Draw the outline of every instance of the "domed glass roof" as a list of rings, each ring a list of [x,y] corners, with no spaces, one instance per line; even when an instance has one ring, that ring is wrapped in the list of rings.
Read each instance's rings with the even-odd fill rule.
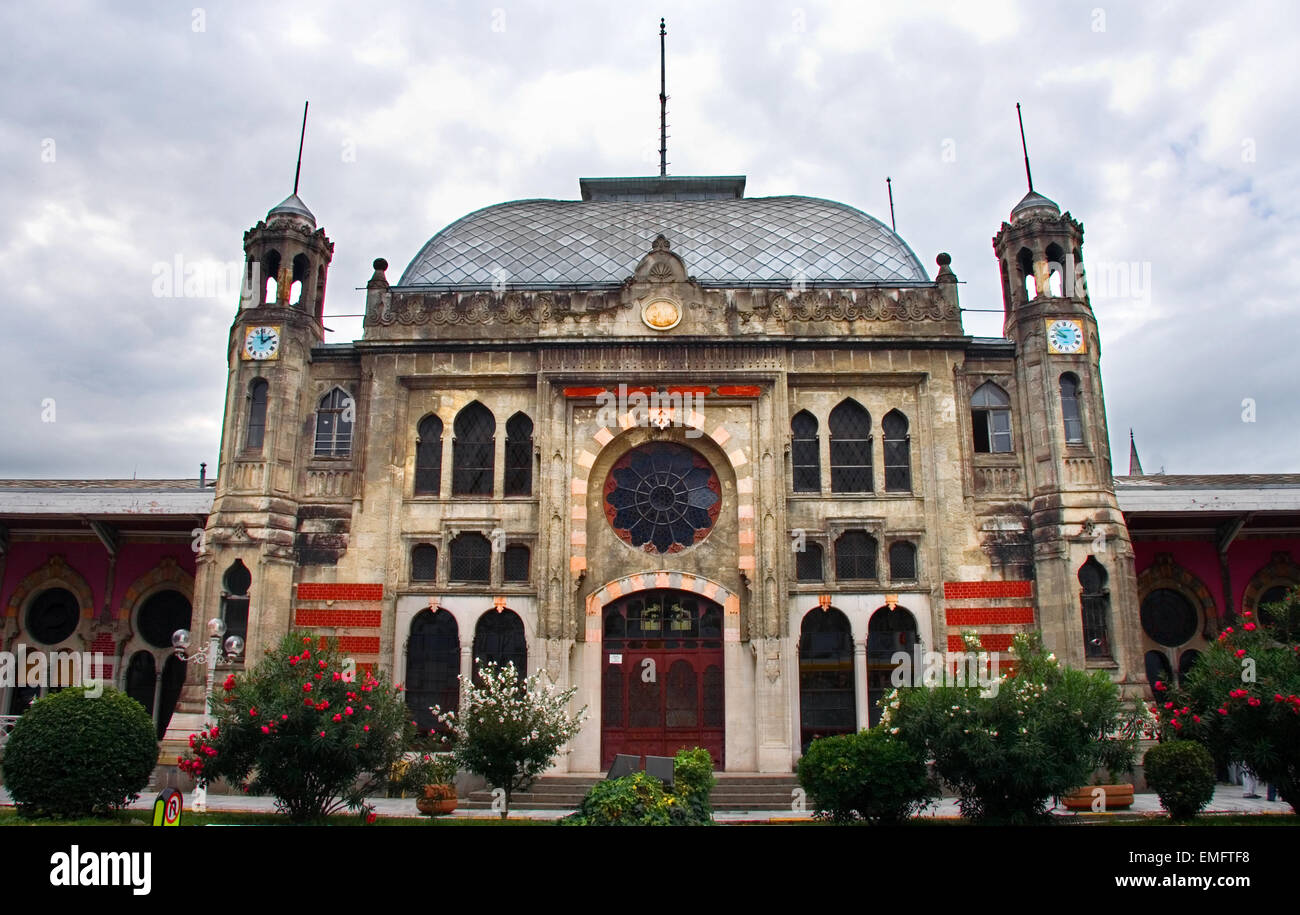
[[[787,285],[800,278],[809,283],[895,286],[930,282],[918,259],[902,239],[876,219],[843,203],[807,197],[742,198],[743,179],[670,178],[666,179],[583,179],[584,200],[530,199],[499,204],[475,211],[446,227],[427,242],[402,275],[400,286],[452,288],[491,288],[494,284],[533,289],[612,286],[627,280],[660,233],[683,260],[688,274],[705,286]],[[740,183],[727,193],[702,193],[719,189],[727,180]]]

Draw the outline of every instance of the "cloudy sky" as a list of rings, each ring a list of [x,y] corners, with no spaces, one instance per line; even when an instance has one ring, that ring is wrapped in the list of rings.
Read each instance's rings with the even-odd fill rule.
[[[519,197],[576,198],[578,177],[654,173],[657,167],[658,15],[668,17],[671,174],[747,174],[749,196],[803,194],[841,200],[888,220],[885,175],[893,177],[899,231],[933,274],[935,253],[951,252],[965,308],[1001,308],[991,237],[1025,189],[1014,103],[1023,102],[1036,187],[1086,224],[1084,255],[1103,342],[1103,376],[1117,472],[1127,472],[1127,429],[1134,428],[1148,473],[1300,471],[1295,351],[1300,310],[1300,157],[1296,156],[1300,18],[1296,3],[901,2],[785,4],[666,2],[637,14],[623,4],[516,2],[84,3],[54,1],[0,9],[0,266],[6,325],[0,340],[6,395],[0,399],[0,477],[190,477],[202,460],[215,470],[225,381],[224,348],[238,293],[221,287],[222,267],[242,261],[242,234],[291,190],[302,103],[312,101],[300,192],[336,245],[326,305],[331,342],[359,336],[362,292],[372,259],[386,256],[393,280],[431,234],[469,210]],[[213,295],[159,295],[159,280],[177,265],[206,264]],[[1000,334],[999,315],[968,312],[965,327],[979,336]]]

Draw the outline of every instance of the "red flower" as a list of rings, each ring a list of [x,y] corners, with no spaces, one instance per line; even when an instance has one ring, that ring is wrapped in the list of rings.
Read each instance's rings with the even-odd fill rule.
[[[228,691],[234,689],[235,683],[235,679],[232,673],[226,679],[223,684],[223,688]]]
[[[333,672],[333,680],[337,682],[341,680],[342,676],[340,672]]]
[[[345,714],[349,716],[354,715],[353,707],[349,706],[345,708]]]
[[[1260,701],[1257,697],[1252,697],[1248,700],[1248,704],[1253,707],[1256,707],[1260,705]]]
[[[327,699],[321,702],[318,706],[318,709],[323,710],[327,709],[331,706]]]
[[[342,719],[342,715],[340,714],[335,714],[332,719],[335,722],[340,722]]]
[[[304,706],[315,708],[315,704],[309,697],[304,700]]]
[[[312,688],[312,684],[309,682],[303,684],[303,691],[310,692]]]
[[[369,824],[374,824],[377,819],[377,815],[373,812],[368,814],[366,822]]]
[[[1225,707],[1221,707],[1217,710],[1220,714],[1225,716],[1228,715],[1228,711]]]
[[[368,724],[363,726],[363,731],[367,732],[370,730],[370,726]]]
[[[1239,658],[1244,657],[1246,653],[1246,649],[1238,649],[1234,655]]]
[[[319,666],[322,670],[326,668],[327,666],[327,662],[323,659],[318,662]]]
[[[270,734],[270,727],[264,724],[261,728],[262,734]]]
[[[320,733],[319,731],[319,736],[323,738],[323,737],[327,736],[325,731],[321,731]]]
[[[1159,691],[1163,691],[1167,689],[1167,688],[1164,682],[1159,680],[1155,682],[1154,688]]]
[[[1253,615],[1252,611],[1248,611],[1244,611],[1242,615],[1248,617]]]
[[[1200,723],[1201,719],[1199,715],[1192,715],[1193,719],[1196,723]]]
[[[1173,708],[1173,703],[1171,702],[1166,702],[1164,706],[1164,708],[1168,710]]]
[[[255,707],[251,707],[249,711],[250,717],[257,717],[257,711]]]
[[[308,637],[303,637],[302,642],[306,645],[310,645],[312,640]]]
[[[298,656],[290,657],[288,663],[292,666],[296,666],[299,660]]]
[[[288,719],[288,715],[286,714],[282,714],[281,719],[282,720],[287,721]]]

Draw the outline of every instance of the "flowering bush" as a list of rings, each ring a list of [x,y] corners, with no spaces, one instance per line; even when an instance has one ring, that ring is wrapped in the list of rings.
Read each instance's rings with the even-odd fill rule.
[[[335,644],[323,638],[317,641],[301,633],[291,633],[252,669],[240,676],[229,675],[214,698],[213,725],[190,737],[190,751],[178,765],[203,785],[222,778],[251,792],[275,796],[278,809],[296,822],[320,819],[344,807],[366,813],[365,796],[385,780],[414,729],[399,690],[367,672],[357,676],[351,661],[342,656]]]
[[[1300,613],[1300,592],[1294,591],[1263,620],[1246,610],[1239,623],[1226,627],[1185,676],[1181,688],[1158,680],[1153,686],[1157,699],[1154,709],[1160,719],[1162,736],[1201,741],[1220,762],[1243,761],[1262,780],[1276,786],[1280,797],[1300,813],[1300,636],[1293,624]]]
[[[435,717],[452,731],[455,761],[460,768],[483,776],[491,786],[504,790],[505,807],[501,812],[503,818],[507,817],[512,793],[525,788],[553,763],[561,748],[579,732],[587,714],[585,705],[574,717],[568,714],[568,705],[578,690],[575,686],[558,692],[552,685],[543,683],[541,670],[522,681],[512,662],[501,668],[491,661],[479,669],[480,686],[461,676],[460,687],[463,714],[459,718],[454,711],[432,708]]]
[[[928,774],[924,756],[912,746],[878,726],[870,730],[814,740],[798,764],[798,778],[820,817],[840,824],[860,819],[868,823],[902,823],[920,810],[938,791]]]
[[[895,690],[886,697],[880,726],[934,760],[938,775],[956,791],[963,816],[990,822],[1022,823],[1045,817],[1050,799],[1087,783],[1096,768],[1130,769],[1136,741],[1109,737],[1125,722],[1117,687],[1104,670],[1090,673],[1063,667],[1043,649],[1039,633],[1016,635],[1012,648],[1017,661],[1013,675],[1003,674],[999,688],[982,694],[979,687],[918,687]]]

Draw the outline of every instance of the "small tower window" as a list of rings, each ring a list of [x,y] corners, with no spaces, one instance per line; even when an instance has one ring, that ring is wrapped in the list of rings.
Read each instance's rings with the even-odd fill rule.
[[[796,577],[799,582],[819,582],[824,579],[823,550],[821,544],[810,542],[805,542],[803,551],[796,553]]]
[[[886,492],[910,492],[912,487],[910,472],[910,438],[908,432],[909,425],[906,417],[899,410],[893,410],[883,418],[882,423],[884,442],[885,486]]]
[[[974,438],[974,449],[976,453],[1012,453],[1010,398],[1004,389],[992,382],[984,382],[973,394],[971,400],[972,423]]]
[[[917,554],[916,547],[913,543],[905,541],[899,541],[890,545],[889,553],[890,571],[890,580],[895,581],[910,581],[917,579]]]
[[[1083,426],[1079,403],[1079,380],[1073,373],[1065,373],[1060,378],[1060,389],[1063,421],[1066,442],[1080,444],[1084,442],[1083,433]]]
[[[257,377],[250,384],[248,398],[249,402],[245,440],[245,450],[249,452],[260,452],[263,447],[266,419],[269,386],[267,381]]]
[[[488,538],[478,533],[465,533],[456,537],[450,544],[450,580],[454,582],[477,583],[488,584],[491,577],[491,545]]]
[[[493,495],[493,487],[495,444],[495,419],[490,410],[477,401],[468,405],[458,413],[454,423],[452,484],[453,495]]]
[[[442,443],[443,423],[437,416],[431,414],[422,420],[417,428],[416,457],[414,491],[416,495],[438,495],[440,491],[440,483],[442,466]]]
[[[505,582],[525,583],[529,581],[530,575],[530,551],[528,546],[520,544],[507,545],[504,555],[503,577]]]
[[[1058,297],[1063,296],[1063,280],[1065,268],[1065,256],[1063,250],[1057,244],[1050,244],[1046,250],[1049,274],[1048,295]]]
[[[355,409],[354,402],[350,394],[340,388],[335,387],[320,400],[317,415],[315,443],[314,453],[318,457],[350,457]]]
[[[846,531],[835,542],[836,579],[844,580],[877,578],[877,540],[863,531]]]
[[[533,449],[533,424],[528,416],[521,412],[511,417],[506,423],[505,472],[503,493],[507,496],[524,496],[531,495],[532,485]]]
[[[863,493],[872,491],[872,459],[871,418],[869,412],[854,400],[846,398],[829,415],[831,475],[832,493]]]
[[[1032,252],[1027,248],[1022,248],[1017,255],[1017,263],[1020,281],[1027,299],[1032,300],[1038,296],[1036,277],[1034,272]]]
[[[413,548],[411,556],[411,580],[416,581],[436,581],[438,556],[437,548],[429,544],[419,544]]]
[[[808,411],[800,411],[791,420],[791,457],[793,469],[793,491],[798,492],[821,492],[819,439],[817,420]]]
[[[1110,659],[1112,655],[1109,637],[1109,622],[1110,610],[1107,572],[1094,556],[1090,556],[1077,573],[1081,588],[1081,605],[1085,653],[1088,658]]]
[[[305,289],[310,267],[308,258],[303,254],[297,254],[292,261],[292,277],[289,296],[289,301],[296,307],[303,307]]]
[[[222,617],[225,623],[227,636],[236,635],[246,640],[247,636],[250,598],[251,573],[241,560],[237,559],[226,571],[222,579],[224,594],[222,602]]]
[[[263,304],[272,304],[278,302],[278,283],[281,258],[279,252],[273,249],[266,253],[265,260],[262,265],[264,269],[264,293]]]

